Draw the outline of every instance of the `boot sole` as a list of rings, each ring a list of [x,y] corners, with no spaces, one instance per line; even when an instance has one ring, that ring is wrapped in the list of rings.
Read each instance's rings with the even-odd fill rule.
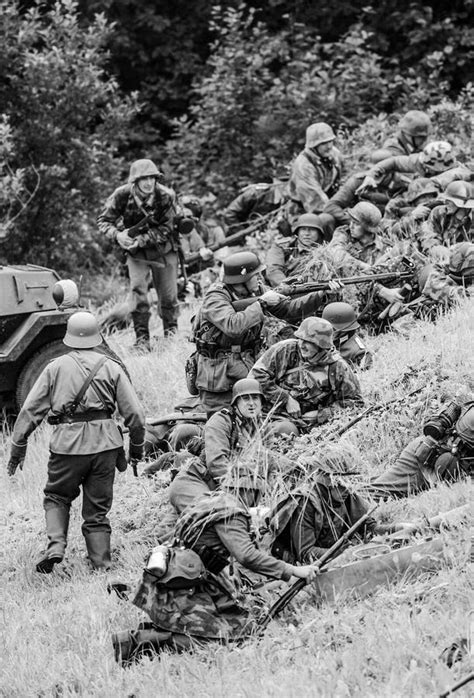
[[[44,574],[48,574],[52,572],[55,564],[62,562],[62,557],[57,556],[53,556],[53,557],[42,560],[36,565],[36,572]]]

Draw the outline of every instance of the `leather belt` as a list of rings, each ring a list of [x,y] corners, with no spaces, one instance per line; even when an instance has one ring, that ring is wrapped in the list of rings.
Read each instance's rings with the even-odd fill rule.
[[[55,415],[50,415],[47,419],[48,423],[52,425],[77,423],[80,422],[88,422],[96,420],[104,420],[112,418],[112,414],[105,410],[91,410],[83,413],[76,413],[72,415],[63,414]]]

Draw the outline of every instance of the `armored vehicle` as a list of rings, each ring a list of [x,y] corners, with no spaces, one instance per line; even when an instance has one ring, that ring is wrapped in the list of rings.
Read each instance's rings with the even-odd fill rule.
[[[69,350],[61,341],[65,334],[68,317],[78,309],[76,305],[63,310],[59,308],[53,296],[53,290],[61,279],[54,270],[30,264],[14,266],[0,266],[0,410],[11,414],[18,412],[34,382],[49,361]]]

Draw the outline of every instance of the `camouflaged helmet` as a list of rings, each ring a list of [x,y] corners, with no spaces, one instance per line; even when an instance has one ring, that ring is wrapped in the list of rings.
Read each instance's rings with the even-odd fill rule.
[[[251,277],[265,269],[265,265],[261,263],[256,254],[244,251],[230,255],[224,260],[223,265],[224,272],[223,279],[223,283],[234,284],[238,284],[247,282]]]
[[[323,237],[324,235],[324,224],[320,216],[312,213],[307,213],[300,215],[296,221],[292,230],[294,234],[298,233],[299,228],[304,227],[308,227],[316,229],[320,231]]]
[[[456,432],[463,442],[474,448],[474,403],[468,403],[465,407],[467,408],[459,418],[456,424]]]
[[[135,161],[131,164],[129,178],[129,183],[131,184],[135,183],[139,179],[145,177],[159,177],[163,175],[158,169],[154,163],[149,159],[140,159]]]
[[[295,337],[314,344],[319,347],[325,349],[330,349],[333,345],[333,328],[330,322],[326,319],[315,317],[309,317],[302,321],[299,327],[294,334]]]
[[[448,169],[454,165],[455,161],[452,145],[446,141],[433,141],[426,145],[420,155],[420,162],[432,171],[438,172],[442,172]]]
[[[466,241],[453,245],[450,249],[450,255],[448,267],[448,274],[458,283],[465,285],[470,285],[474,283],[474,243]]]
[[[398,124],[398,127],[402,132],[411,136],[428,136],[431,130],[431,120],[427,113],[417,110],[410,110],[401,118]]]
[[[471,184],[466,181],[458,180],[450,183],[447,187],[443,195],[443,199],[453,202],[458,208],[473,209],[474,207],[474,195]]]
[[[232,395],[231,404],[233,405],[236,400],[240,397],[248,395],[258,395],[263,397],[263,393],[261,389],[260,384],[256,379],[249,378],[245,378],[237,381],[234,385],[232,389]]]
[[[65,345],[74,348],[92,348],[101,344],[102,340],[97,321],[93,314],[85,311],[79,311],[70,316],[67,325],[66,335],[63,340]]]
[[[409,203],[414,203],[420,196],[430,195],[437,196],[441,188],[430,178],[419,177],[410,182],[406,194],[406,198]]]
[[[338,331],[348,331],[358,329],[360,326],[357,320],[357,316],[354,308],[349,303],[343,302],[333,302],[326,305],[323,311],[322,318],[330,322],[334,329]]]
[[[348,215],[359,224],[363,226],[363,228],[369,232],[375,233],[379,230],[379,226],[382,219],[382,215],[379,209],[373,204],[369,202],[363,201],[358,203],[352,208],[348,210]]]
[[[320,145],[327,142],[334,141],[336,137],[332,128],[324,122],[318,122],[309,126],[306,130],[306,139],[305,148],[315,148]]]

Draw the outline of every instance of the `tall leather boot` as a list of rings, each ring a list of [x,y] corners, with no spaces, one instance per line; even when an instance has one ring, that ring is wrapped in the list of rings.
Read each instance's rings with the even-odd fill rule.
[[[64,555],[67,543],[67,536],[69,521],[69,509],[64,507],[53,507],[45,510],[46,528],[48,538],[47,555],[36,564],[36,570],[41,573],[51,573],[55,565],[63,560]]]
[[[146,656],[151,658],[159,654],[163,647],[168,646],[168,642],[172,636],[171,632],[157,630],[152,623],[141,623],[139,627],[136,631],[124,631],[112,634],[112,642],[114,649],[115,660],[120,663],[125,667],[136,661]]]
[[[137,349],[145,351],[150,351],[150,338],[149,329],[150,311],[138,311],[136,310],[132,312],[132,317],[136,338],[134,346]]]
[[[101,530],[84,533],[84,535],[89,559],[95,570],[108,570],[111,566],[111,559],[110,540],[111,536],[110,531]]]

